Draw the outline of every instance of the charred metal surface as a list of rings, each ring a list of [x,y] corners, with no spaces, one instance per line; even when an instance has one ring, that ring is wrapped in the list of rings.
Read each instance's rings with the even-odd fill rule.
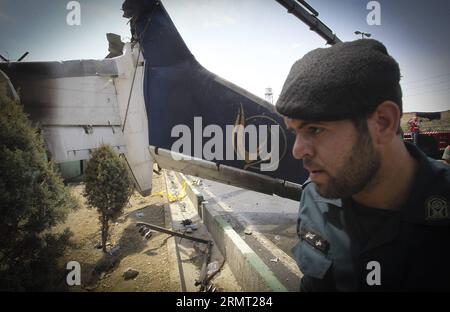
[[[14,83],[19,83],[23,80],[46,79],[50,79],[70,77],[103,76],[113,76],[119,74],[114,60],[106,59],[104,60],[73,60],[57,62],[56,61],[48,62],[7,62],[0,63],[0,69],[6,73]]]
[[[91,124],[108,125],[108,121],[113,124],[120,123],[118,116],[114,117],[111,113],[111,108],[107,106],[108,96],[99,93],[97,105],[105,102],[104,106],[94,108],[94,103],[82,101],[80,86],[81,80],[74,84],[75,78],[87,79],[82,86],[95,85],[91,78],[118,76],[117,66],[113,60],[105,60],[76,60],[57,62],[8,62],[0,63],[0,70],[5,72],[18,92],[25,111],[34,121],[38,121],[42,125],[78,125]],[[80,92],[78,104],[67,104],[76,100],[77,96],[68,96],[66,101],[61,101],[60,94],[71,90]],[[90,122],[80,115],[82,106],[92,118]],[[112,105],[115,98],[115,94],[112,90],[109,99]],[[96,121],[100,116],[105,116],[104,120]],[[99,99],[103,97],[104,101]]]

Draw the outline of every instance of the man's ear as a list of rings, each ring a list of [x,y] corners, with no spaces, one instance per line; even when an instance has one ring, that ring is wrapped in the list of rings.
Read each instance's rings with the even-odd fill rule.
[[[397,132],[400,125],[400,110],[397,104],[391,101],[385,101],[377,107],[375,111],[369,118],[369,124],[371,127],[374,138],[378,144],[384,144],[390,142],[393,138],[397,136]]]

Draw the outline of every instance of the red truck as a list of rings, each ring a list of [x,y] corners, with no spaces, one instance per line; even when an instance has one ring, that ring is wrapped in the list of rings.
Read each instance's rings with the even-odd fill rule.
[[[420,138],[418,144],[427,155],[434,158],[441,159],[443,153],[445,148],[450,144],[450,130],[445,131],[428,131],[420,132],[419,136]],[[411,142],[413,141],[411,132],[404,132],[404,140]]]

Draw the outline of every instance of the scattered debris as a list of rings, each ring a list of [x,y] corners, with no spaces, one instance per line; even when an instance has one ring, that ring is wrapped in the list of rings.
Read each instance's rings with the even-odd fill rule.
[[[157,165],[153,167],[157,167],[152,169],[154,173],[156,173],[158,175],[162,174],[161,173],[162,168],[158,165],[156,163],[155,165]]]
[[[141,218],[145,216],[146,215],[142,212],[136,212],[135,215],[136,217]]]
[[[183,202],[179,202],[177,203],[181,212],[185,212],[186,210],[186,204]]]
[[[279,258],[277,257],[274,258],[269,260],[272,262],[277,263],[279,260]]]
[[[134,279],[139,273],[140,272],[136,270],[131,268],[128,268],[123,274],[123,276],[125,280]]]
[[[138,231],[139,231],[140,235],[143,236],[144,239],[150,239],[154,232],[149,227],[145,226],[141,226]]]
[[[174,186],[174,182],[172,181],[171,180],[172,184],[171,191],[169,192],[167,192],[167,198],[171,204],[172,203],[177,202],[183,199],[186,195],[186,181],[183,181],[182,186],[181,184],[181,189],[182,190],[178,191],[176,186]]]
[[[149,229],[146,233],[145,231],[144,238],[144,239],[148,239],[147,240],[151,238],[152,234],[154,233],[153,231]]]
[[[218,270],[218,262],[216,261],[212,261],[214,262],[209,263],[207,267],[207,274],[209,275],[213,273]]]
[[[201,285],[200,286],[200,291],[203,292],[208,285],[208,282],[207,267],[211,257],[213,243],[210,239],[210,241],[208,241],[208,245],[205,253],[204,254],[203,264],[202,265],[199,279],[194,282],[195,286]]]
[[[188,228],[190,228],[195,231],[195,230],[199,229],[198,228],[196,224],[189,224],[191,225],[187,225],[185,226],[186,230]]]
[[[224,259],[221,264],[218,268],[218,269],[213,272],[206,278],[205,283],[209,283],[214,277],[217,274],[223,269],[225,263],[225,259]]]
[[[110,251],[109,253],[112,257],[113,256],[117,255],[121,248],[121,246],[119,245],[114,246]]]
[[[156,231],[160,232],[187,239],[205,244],[209,244],[211,241],[196,237],[186,235],[182,233],[177,232],[170,230],[154,225],[144,222],[137,222],[135,225],[139,227],[144,226]]]
[[[193,224],[192,220],[190,219],[185,219],[181,221],[181,224],[184,226],[186,234],[187,233],[191,233],[194,231],[192,230],[197,230],[197,225]]]
[[[274,239],[275,237],[275,240],[279,241],[281,239],[279,235],[275,235]]]
[[[181,223],[183,226],[190,225],[192,224],[192,220],[190,219],[185,219],[181,221]]]
[[[209,284],[203,291],[204,292],[216,292],[217,289],[216,288],[213,284]]]

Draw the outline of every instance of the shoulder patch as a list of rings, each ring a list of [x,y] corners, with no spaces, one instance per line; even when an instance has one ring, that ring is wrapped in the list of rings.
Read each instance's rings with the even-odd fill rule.
[[[441,196],[435,195],[434,195],[430,197],[425,201],[426,215],[426,220],[440,220],[447,219],[449,218],[448,207],[448,202],[446,198]]]

